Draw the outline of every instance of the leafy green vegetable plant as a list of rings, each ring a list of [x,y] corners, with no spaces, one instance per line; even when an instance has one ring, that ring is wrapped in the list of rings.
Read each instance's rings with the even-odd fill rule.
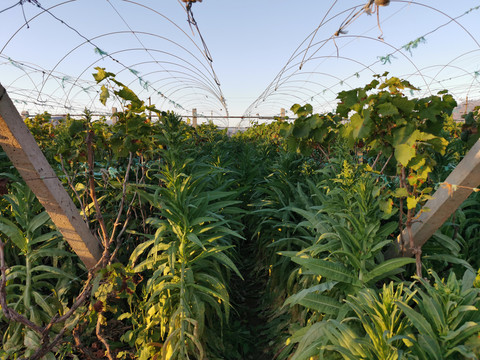
[[[407,304],[411,303],[414,294],[406,294],[402,284],[396,286],[391,282],[378,293],[375,289],[367,288],[363,289],[356,295],[349,295],[345,305],[355,314],[341,321],[332,319],[319,322],[310,326],[300,342],[297,350],[292,360],[305,360],[315,356],[320,358],[357,359],[378,359],[393,360],[406,359],[405,355],[407,347],[412,345],[411,338],[412,332],[410,323],[398,306],[397,301]]]
[[[312,235],[311,245],[299,252],[282,253],[289,256],[293,261],[301,266],[302,272],[307,276],[313,276],[320,280],[324,294],[319,292],[318,285],[294,295],[295,301],[287,300],[291,305],[297,303],[320,313],[342,317],[342,300],[350,294],[357,294],[359,290],[401,272],[403,266],[414,261],[408,258],[400,258],[384,260],[381,250],[392,243],[391,235],[397,227],[396,222],[382,222],[386,215],[381,209],[381,201],[380,188],[371,177],[363,176],[348,186],[333,188],[326,194],[317,191],[316,196],[321,198],[322,206],[314,206],[309,209],[293,209],[306,219],[297,225],[311,229]]]
[[[424,185],[428,181],[428,176],[435,165],[434,153],[444,154],[448,141],[442,136],[442,132],[446,118],[451,115],[456,103],[452,96],[443,91],[436,96],[409,99],[404,93],[405,90],[418,90],[408,82],[395,77],[387,78],[387,73],[378,77],[365,87],[340,92],[338,96],[340,102],[336,111],[344,118],[350,117],[350,124],[345,127],[343,135],[353,144],[364,149],[364,152],[378,156],[382,155],[387,158],[387,162],[393,161],[399,181],[399,187],[391,193],[394,198],[400,199],[400,214],[403,214],[403,207],[406,202],[406,219],[400,218],[409,235],[409,246],[416,255],[417,265],[417,275],[421,277],[421,248],[416,246],[411,231],[411,227],[416,218],[417,205],[422,205],[429,199],[432,188]]]
[[[227,214],[238,201],[232,199],[233,193],[219,189],[209,189],[209,180],[218,170],[211,168],[189,174],[187,164],[175,164],[165,169],[159,176],[160,186],[148,186],[153,193],[142,192],[144,198],[148,199],[157,212],[157,216],[149,218],[148,222],[156,228],[155,235],[137,247],[131,256],[133,270],[138,273],[151,272],[145,288],[146,325],[139,339],[163,339],[162,352],[162,359],[184,359],[191,355],[201,360],[206,358],[206,345],[215,346],[206,342],[208,332],[218,332],[228,320],[230,309],[229,295],[227,284],[231,270],[241,276],[229,255],[233,244],[232,238],[242,238],[239,234],[230,228]],[[140,340],[137,344],[142,347],[140,356],[155,350]]]
[[[458,280],[453,271],[447,279],[440,279],[434,271],[428,271],[435,282],[431,284],[425,279],[419,277],[414,302],[418,305],[414,307],[400,300],[396,303],[412,324],[416,332],[413,344],[414,348],[413,352],[421,359],[456,359],[460,357],[473,359],[477,358],[466,342],[471,338],[477,336],[480,331],[480,315],[479,311],[480,301],[480,290],[472,286],[476,275],[467,269],[462,280]]]
[[[335,114],[330,113],[326,114],[313,114],[313,108],[309,103],[303,106],[296,104],[290,108],[297,116],[293,123],[282,122],[281,126],[281,130],[280,134],[284,137],[287,147],[290,151],[298,152],[309,156],[315,150],[319,151],[324,158],[329,159],[332,146],[337,138],[339,131],[342,127],[341,121],[341,117]]]
[[[6,273],[6,300],[8,306],[25,317],[39,328],[50,321],[57,314],[62,314],[67,310],[64,304],[65,299],[72,281],[76,279],[73,263],[67,259],[71,257],[71,253],[64,247],[61,236],[54,228],[46,211],[42,210],[32,191],[24,184],[17,182],[10,185],[9,194],[3,196],[9,204],[9,209],[3,211],[0,215],[0,240],[15,253],[16,262],[9,267]],[[3,335],[3,352],[9,356],[16,354],[32,355],[41,344],[41,335],[19,323],[11,322]],[[60,331],[58,326],[52,329],[53,333]],[[48,358],[54,358],[52,353],[48,353]],[[13,257],[4,260],[8,263]]]
[[[393,360],[404,359],[477,359],[475,352],[475,343],[480,327],[478,311],[479,290],[472,287],[475,274],[467,270],[462,280],[457,280],[453,272],[447,280],[439,278],[434,271],[430,271],[434,285],[425,279],[421,279],[407,287],[402,284],[396,286],[392,283],[385,285],[380,292],[371,288],[362,289],[357,295],[349,295],[345,305],[355,314],[340,321],[334,319],[324,320],[309,326],[301,339],[296,352],[292,359],[296,360],[305,359],[316,356],[320,358],[365,359],[389,359]]]

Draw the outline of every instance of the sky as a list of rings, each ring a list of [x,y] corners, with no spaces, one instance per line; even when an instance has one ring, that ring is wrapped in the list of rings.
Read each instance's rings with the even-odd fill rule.
[[[311,102],[318,112],[334,109],[336,94],[342,90],[370,83],[373,74],[387,71],[396,76],[403,76],[413,81],[427,94],[447,86],[458,99],[480,99],[479,84],[476,74],[480,69],[480,27],[478,23],[479,9],[466,12],[480,5],[478,0],[393,1],[372,16],[360,11],[366,0],[245,0],[206,0],[192,4],[192,11],[199,29],[187,22],[187,14],[179,0],[38,0],[40,8],[29,2],[20,7],[18,0],[1,0],[0,13],[0,81],[8,90],[20,110],[60,112],[77,111],[85,106],[96,111],[110,112],[110,107],[122,105],[112,98],[104,107],[98,100],[99,86],[93,82],[94,67],[99,66],[117,74],[117,78],[162,109],[169,109],[188,115],[194,107],[204,115],[247,115],[278,116],[281,108],[289,109],[294,103]],[[348,22],[339,36],[334,36],[344,22]]]

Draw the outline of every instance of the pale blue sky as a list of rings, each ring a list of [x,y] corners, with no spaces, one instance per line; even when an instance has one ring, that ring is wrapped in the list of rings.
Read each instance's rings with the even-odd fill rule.
[[[101,66],[118,74],[118,79],[130,85],[145,99],[149,97],[163,109],[172,108],[181,113],[189,113],[194,106],[207,115],[224,113],[221,95],[225,97],[231,115],[242,115],[248,109],[250,114],[277,115],[282,107],[289,109],[294,102],[311,101],[320,112],[334,105],[335,94],[343,88],[358,86],[370,81],[372,74],[389,70],[392,75],[407,76],[425,91],[435,91],[438,87],[449,86],[457,97],[480,98],[479,84],[473,73],[480,70],[480,26],[477,21],[480,10],[475,10],[453,22],[445,14],[455,17],[480,4],[478,0],[392,1],[390,5],[379,10],[380,28],[377,23],[377,16],[363,14],[346,29],[348,33],[332,39],[332,35],[352,13],[352,7],[363,5],[366,1],[340,0],[253,1],[209,0],[193,4],[193,13],[213,59],[213,67],[221,86],[216,86],[209,62],[202,54],[203,48],[197,32],[191,30],[186,20],[186,14],[178,0],[145,0],[136,2],[119,0],[39,0],[40,4],[54,15],[77,31],[72,30],[47,13],[39,14],[40,9],[26,2],[24,9],[31,28],[26,28],[21,6],[17,6],[0,14],[0,81],[16,97],[19,110],[33,106],[39,109],[46,104],[51,107],[69,106],[75,110],[83,105],[102,110],[96,95],[97,88],[91,86],[93,67]],[[318,29],[302,70],[298,69],[310,40],[300,45],[317,27],[324,18],[325,24]],[[424,35],[426,40],[410,53],[400,47]],[[385,65],[378,58],[400,49]],[[19,0],[1,0],[0,10],[14,4]],[[287,63],[289,68],[272,84],[275,78]],[[106,53],[94,53],[95,45]],[[254,103],[265,90],[264,98]],[[139,72],[134,75],[125,66]],[[288,64],[293,53],[297,56]],[[383,41],[377,39],[383,33]]]

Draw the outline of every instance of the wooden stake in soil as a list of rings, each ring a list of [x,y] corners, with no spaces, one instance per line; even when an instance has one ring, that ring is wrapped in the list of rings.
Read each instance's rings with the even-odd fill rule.
[[[24,180],[44,207],[59,230],[75,252],[89,269],[93,267],[101,257],[101,253],[98,241],[92,234],[81,217],[78,210],[60,182],[57,176],[49,164],[2,85],[0,85],[0,144]]]

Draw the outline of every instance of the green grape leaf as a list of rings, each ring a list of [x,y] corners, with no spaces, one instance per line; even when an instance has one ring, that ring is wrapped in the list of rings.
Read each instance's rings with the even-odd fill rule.
[[[365,110],[362,118],[358,113],[354,114],[351,118],[351,125],[353,128],[352,136],[356,139],[362,139],[368,136],[371,131],[372,125],[370,114],[370,110]]]
[[[415,102],[408,99],[409,98],[403,97],[395,97],[392,99],[392,103],[399,109],[403,112],[408,114],[412,112],[413,111],[415,106]]]
[[[416,153],[416,150],[414,146],[406,144],[401,144],[396,146],[395,147],[395,159],[404,166],[406,167],[411,159],[415,157]]]
[[[389,116],[396,115],[398,114],[398,110],[396,106],[389,102],[385,103],[384,103],[377,106],[377,111],[380,115],[385,116]]]
[[[395,190],[392,194],[394,197],[399,198],[406,197],[408,196],[408,192],[406,188],[402,187],[396,189]]]

